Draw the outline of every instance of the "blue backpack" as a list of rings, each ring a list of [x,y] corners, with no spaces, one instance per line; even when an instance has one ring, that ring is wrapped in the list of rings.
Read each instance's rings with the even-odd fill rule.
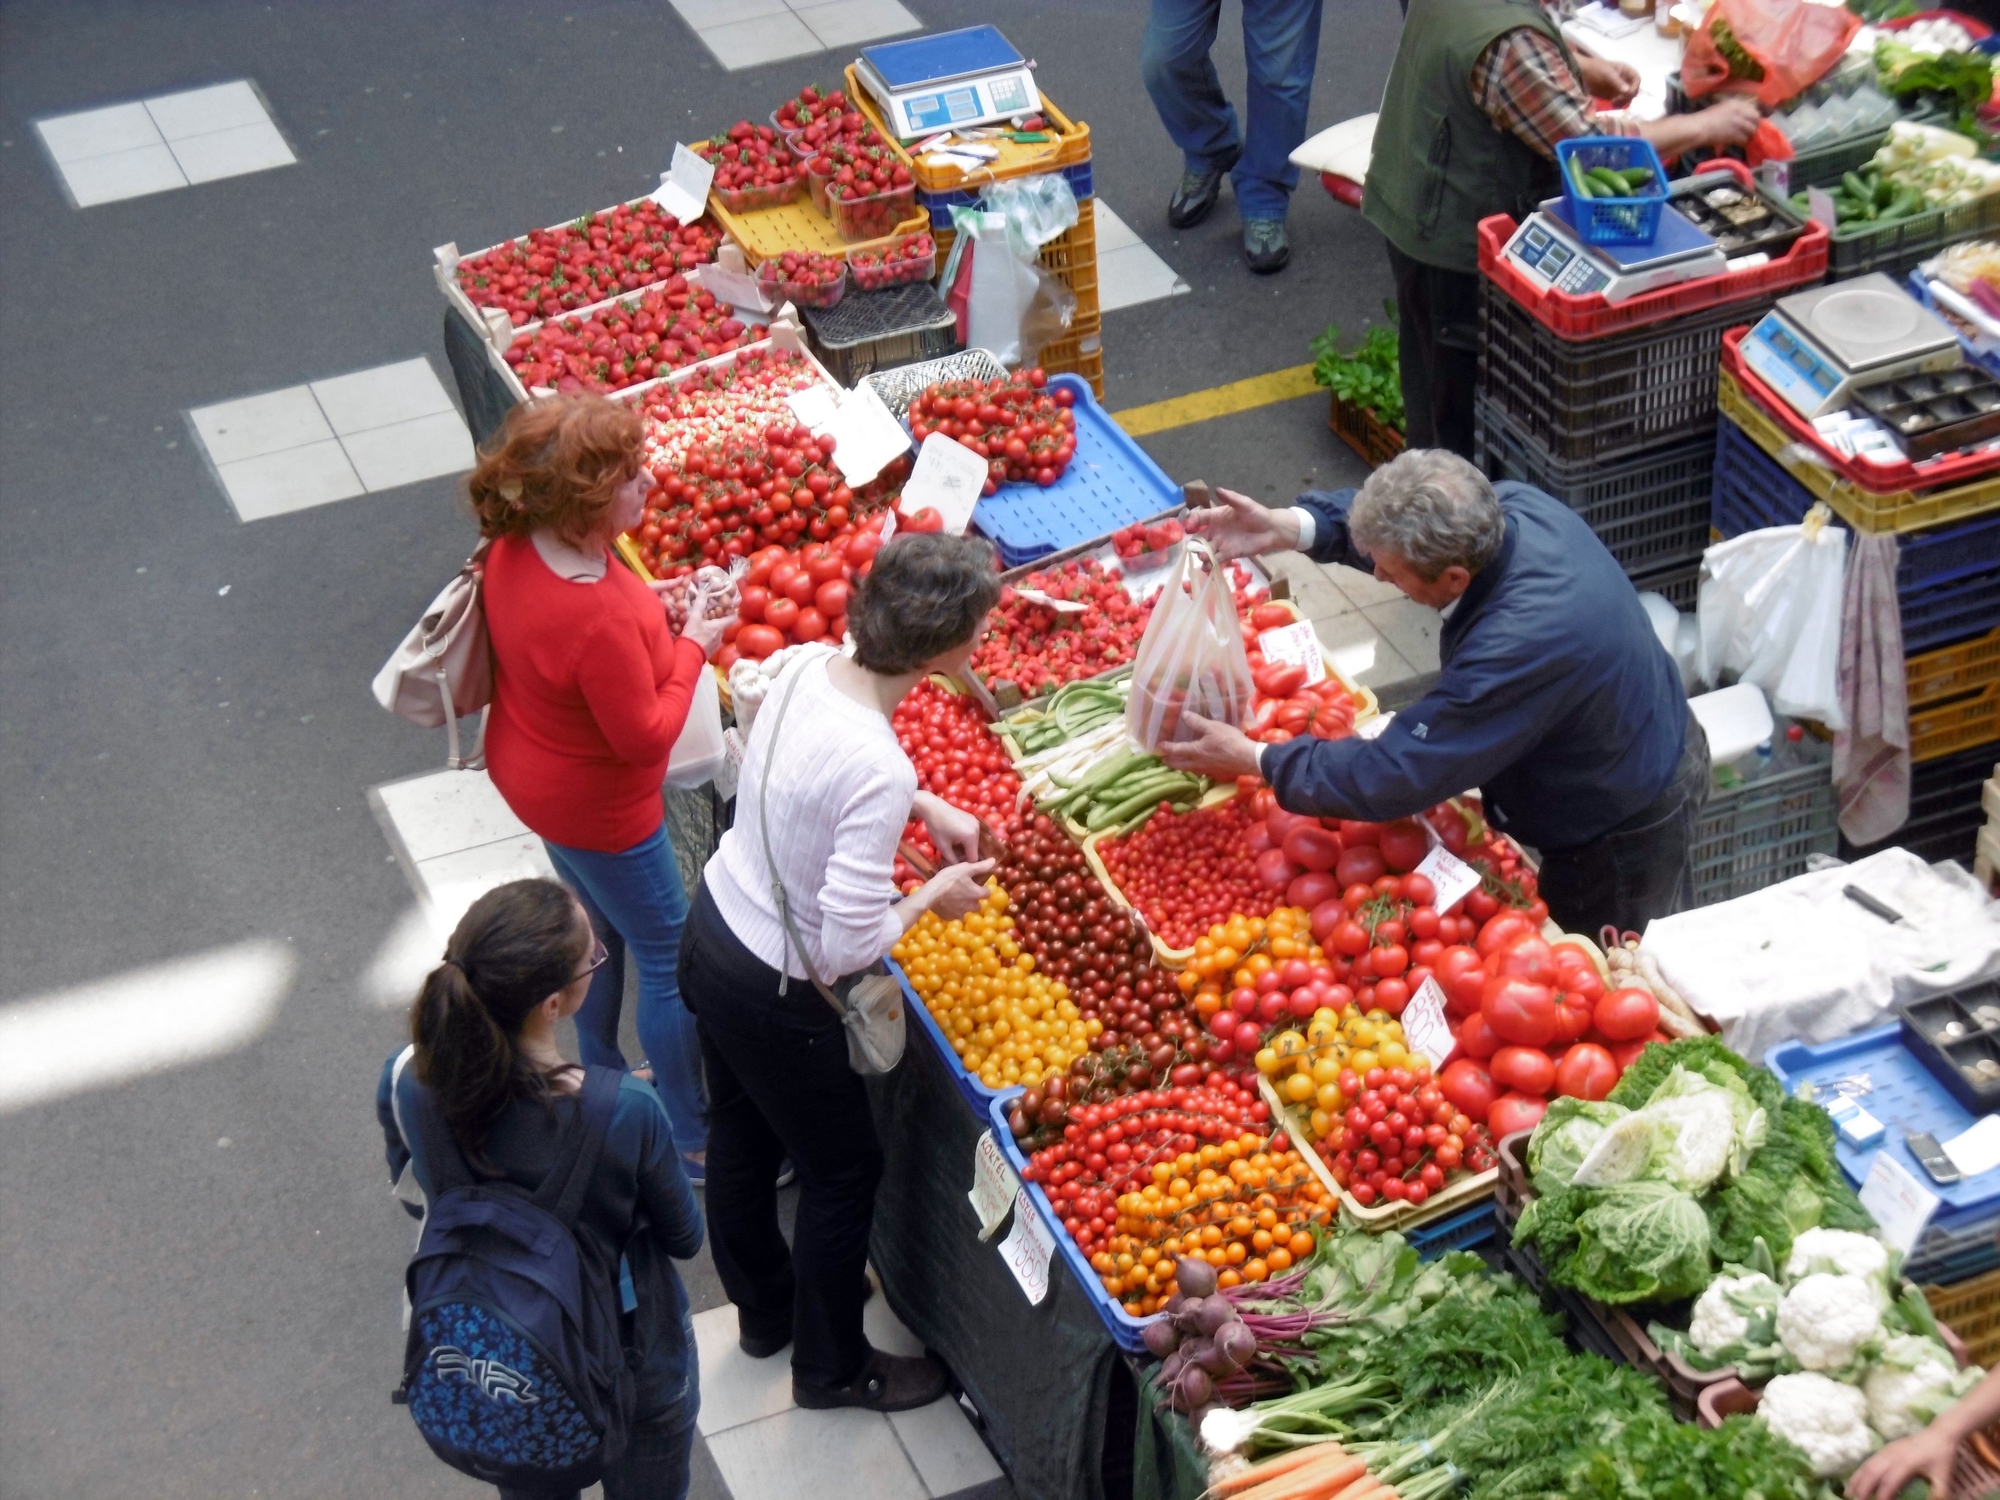
[[[474,1479],[511,1488],[574,1491],[595,1483],[624,1449],[636,1390],[621,1341],[617,1285],[592,1286],[583,1271],[573,1230],[615,1109],[621,1076],[614,1068],[588,1068],[577,1108],[559,1136],[554,1164],[533,1194],[507,1182],[475,1179],[429,1091],[418,1087],[417,1123],[434,1194],[406,1276],[410,1315],[403,1381],[391,1399],[406,1406],[437,1457]]]

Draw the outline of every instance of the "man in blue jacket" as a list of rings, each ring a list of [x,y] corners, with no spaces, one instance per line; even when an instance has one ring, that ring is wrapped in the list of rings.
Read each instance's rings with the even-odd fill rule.
[[[1273,510],[1224,489],[1220,505],[1196,512],[1192,522],[1226,558],[1290,549],[1368,570],[1444,616],[1438,682],[1376,738],[1260,745],[1231,726],[1188,716],[1199,737],[1160,751],[1170,765],[1218,777],[1261,773],[1290,812],[1375,821],[1408,816],[1474,787],[1483,791],[1488,819],[1541,856],[1540,890],[1560,926],[1594,936],[1605,924],[1631,931],[1689,904],[1689,842],[1709,785],[1708,745],[1629,579],[1584,522],[1563,503],[1523,483],[1490,484],[1472,464],[1444,450],[1410,450],[1372,474],[1360,491],[1303,494],[1292,508]]]

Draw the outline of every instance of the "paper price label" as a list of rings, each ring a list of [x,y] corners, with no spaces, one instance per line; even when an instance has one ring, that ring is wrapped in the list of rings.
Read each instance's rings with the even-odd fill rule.
[[[943,433],[932,433],[921,446],[915,466],[903,489],[901,505],[907,514],[926,506],[935,507],[943,518],[943,530],[950,535],[962,535],[971,518],[989,474],[988,462]]]
[[[1436,889],[1434,908],[1440,912],[1446,911],[1481,884],[1481,875],[1449,852],[1441,843],[1437,843],[1414,871],[1427,877]]]
[[[999,1246],[1000,1253],[1031,1304],[1037,1305],[1047,1297],[1049,1286],[1049,1266],[1054,1250],[1054,1241],[1022,1188],[1016,1193],[1013,1227]]]
[[[789,394],[783,399],[800,423],[817,432],[824,429],[832,420],[837,410],[836,394],[826,387],[816,384]]]
[[[974,1179],[968,1198],[980,1220],[980,1240],[990,1241],[1013,1208],[1021,1189],[1018,1176],[1007,1160],[989,1129],[982,1134],[975,1148]]]
[[[662,176],[660,187],[650,196],[682,224],[692,223],[704,213],[715,166],[695,153],[684,143],[676,143],[670,171]]]
[[[1406,1041],[1430,1061],[1434,1070],[1442,1067],[1456,1043],[1444,1013],[1446,997],[1434,978],[1428,976],[1406,1006],[1400,1018]]]
[[[1299,621],[1289,625],[1262,632],[1257,636],[1259,648],[1268,662],[1281,665],[1297,665],[1305,667],[1307,684],[1320,682],[1328,675],[1320,641],[1309,622]]]
[[[754,276],[746,272],[727,268],[718,264],[709,264],[694,269],[688,273],[688,279],[737,311],[753,314],[759,322],[779,305]]]
[[[1885,1149],[1878,1151],[1858,1195],[1877,1223],[1879,1237],[1892,1248],[1907,1254],[1915,1245],[1941,1200],[1924,1186]]]
[[[824,430],[837,440],[833,461],[850,484],[856,486],[868,483],[892,460],[908,451],[911,438],[873,389],[865,383],[838,396],[836,407]]]
[[[735,796],[741,773],[744,755],[747,747],[743,734],[737,726],[733,725],[723,732],[724,762],[716,769],[715,784],[718,794],[726,801]]]

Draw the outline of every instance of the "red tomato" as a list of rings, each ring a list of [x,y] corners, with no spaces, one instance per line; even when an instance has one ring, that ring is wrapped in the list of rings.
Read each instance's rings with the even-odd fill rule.
[[[1547,1109],[1547,1099],[1531,1097],[1520,1093],[1508,1093],[1495,1100],[1487,1118],[1488,1129],[1496,1140],[1519,1131],[1530,1130],[1539,1123]]]
[[[1282,847],[1287,859],[1308,871],[1325,872],[1333,870],[1341,854],[1341,846],[1337,838],[1315,824],[1309,822],[1293,828],[1283,836]]]
[[[846,615],[851,590],[850,585],[844,580],[837,577],[822,583],[815,592],[813,605],[828,621]]]
[[[1448,1063],[1439,1078],[1439,1086],[1445,1099],[1476,1124],[1485,1124],[1498,1095],[1493,1079],[1484,1064],[1467,1058],[1460,1058]]]
[[[743,656],[761,661],[786,645],[785,638],[779,630],[767,624],[749,624],[741,630],[734,645]]]
[[[1622,1070],[1609,1051],[1593,1043],[1580,1042],[1568,1049],[1555,1069],[1554,1084],[1559,1095],[1587,1100],[1601,1100],[1608,1096]]]
[[[1401,977],[1409,967],[1408,951],[1398,943],[1372,949],[1369,958],[1369,962],[1375,975],[1380,978]]]
[[[1453,1015],[1469,1015],[1478,1011],[1483,992],[1485,977],[1480,959],[1475,950],[1461,945],[1445,948],[1434,967],[1440,984],[1446,994],[1448,1012]]]
[[[841,579],[844,574],[844,559],[839,553],[830,549],[812,559],[806,567],[815,585],[822,585]]]
[[[800,607],[791,597],[779,596],[771,599],[765,611],[765,622],[780,632],[789,632],[800,616]]]
[[[1254,864],[1259,879],[1267,886],[1275,890],[1283,890],[1300,872],[1291,863],[1280,849],[1269,849],[1256,857]]]
[[[742,588],[739,593],[738,619],[746,623],[754,623],[762,620],[771,595],[769,589],[759,586],[749,585]]]
[[[1360,884],[1368,885],[1386,875],[1387,866],[1380,849],[1372,844],[1355,844],[1350,842],[1345,831],[1347,826],[1344,822],[1341,840],[1342,849],[1334,869],[1339,883],[1344,887]]]
[[[1496,1034],[1504,1041],[1526,1046],[1545,1047],[1555,1036],[1554,1001],[1547,987],[1516,976],[1494,975],[1487,978],[1482,992],[1481,1011]]]
[[[1489,1071],[1495,1082],[1525,1094],[1545,1097],[1555,1080],[1555,1065],[1546,1052],[1538,1047],[1511,1045],[1498,1048],[1489,1065]]]
[[[1436,891],[1433,882],[1426,876],[1413,873],[1403,877],[1401,892],[1402,898],[1416,908],[1429,908],[1434,906]]]
[[[1341,819],[1338,824],[1338,830],[1344,847],[1351,847],[1357,844],[1379,845],[1382,824],[1362,821]]]
[[[1264,603],[1255,607],[1250,613],[1250,623],[1253,629],[1260,632],[1267,630],[1281,628],[1294,622],[1295,616],[1289,606],[1279,603]]]
[[[1493,1057],[1503,1045],[1499,1037],[1495,1034],[1482,1013],[1476,1010],[1464,1020],[1457,1033],[1457,1047],[1463,1055],[1472,1059],[1483,1060]]]
[[[803,610],[811,605],[818,586],[808,571],[800,570],[789,579],[780,592]]]
[[[1265,816],[1264,821],[1274,842],[1281,845],[1293,830],[1303,827],[1319,828],[1317,820],[1307,816],[1289,812],[1274,806]]]
[[[1607,993],[1597,1004],[1595,1014],[1597,1030],[1612,1041],[1632,1041],[1647,1037],[1657,1028],[1659,1016],[1658,1002],[1649,992],[1635,988],[1624,988]]]
[[[1485,957],[1521,938],[1535,935],[1536,931],[1520,914],[1511,913],[1501,916],[1495,916],[1481,928],[1474,943],[1480,955]]]
[[[826,618],[817,609],[807,608],[800,611],[792,628],[793,637],[801,643],[819,640],[826,636],[828,629]]]
[[[775,564],[771,569],[768,576],[769,587],[774,595],[787,593],[789,586],[802,570],[797,562],[790,559],[786,559]]]
[[[1593,1002],[1579,992],[1569,989],[1566,984],[1559,984],[1552,989],[1555,1036],[1552,1044],[1559,1047],[1579,1040],[1591,1030],[1594,1015]]]
[[[1485,963],[1489,975],[1505,975],[1523,978],[1540,985],[1553,986],[1558,976],[1550,946],[1538,936],[1526,935],[1490,953]]]
[[[1329,949],[1331,937],[1337,926],[1348,917],[1347,911],[1338,899],[1325,901],[1311,910],[1311,928],[1314,941],[1320,944],[1323,949]]]
[[[1367,931],[1361,924],[1348,917],[1337,922],[1332,931],[1332,944],[1335,952],[1350,957],[1357,958],[1369,951],[1370,941]],[[1343,901],[1342,906],[1343,912],[1347,909]]]
[[[1408,1004],[1412,988],[1405,979],[1392,977],[1380,980],[1376,987],[1375,1000],[1377,1005],[1393,1016],[1399,1016]],[[1310,1011],[1305,1018],[1310,1019]]]
[[[1414,819],[1400,819],[1381,826],[1379,845],[1389,869],[1401,873],[1412,871],[1428,854],[1428,840],[1421,824]]]
[[[1286,890],[1286,905],[1311,911],[1338,894],[1338,886],[1331,874],[1310,869],[1290,882]]]
[[[1613,1044],[1608,1050],[1621,1073],[1630,1067],[1650,1042],[1644,1040]]]

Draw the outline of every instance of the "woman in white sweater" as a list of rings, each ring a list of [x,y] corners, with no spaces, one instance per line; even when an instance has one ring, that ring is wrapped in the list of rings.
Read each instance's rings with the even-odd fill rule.
[[[932,1359],[893,1357],[870,1347],[862,1330],[867,1244],[882,1158],[861,1079],[849,1069],[843,1025],[807,972],[829,983],[877,962],[926,909],[953,920],[978,906],[992,862],[978,859],[978,820],[918,788],[889,721],[897,704],[927,673],[963,670],[999,595],[992,550],[981,540],[906,534],[882,549],[849,605],[853,659],[827,650],[789,663],[757,714],[742,767],[736,821],[707,865],[679,961],[681,994],[697,1018],[710,1099],[706,1194],[713,1253],[723,1286],[738,1309],[741,1347],[761,1359],[792,1345],[793,1392],[799,1407],[901,1410],[925,1405],[945,1392],[946,1372]],[[916,892],[897,901],[891,873],[900,833],[912,815],[922,818],[947,866]],[[774,1183],[783,1157],[795,1162],[801,1187],[792,1248],[779,1230]],[[788,941],[772,891],[773,862],[805,954]]]

